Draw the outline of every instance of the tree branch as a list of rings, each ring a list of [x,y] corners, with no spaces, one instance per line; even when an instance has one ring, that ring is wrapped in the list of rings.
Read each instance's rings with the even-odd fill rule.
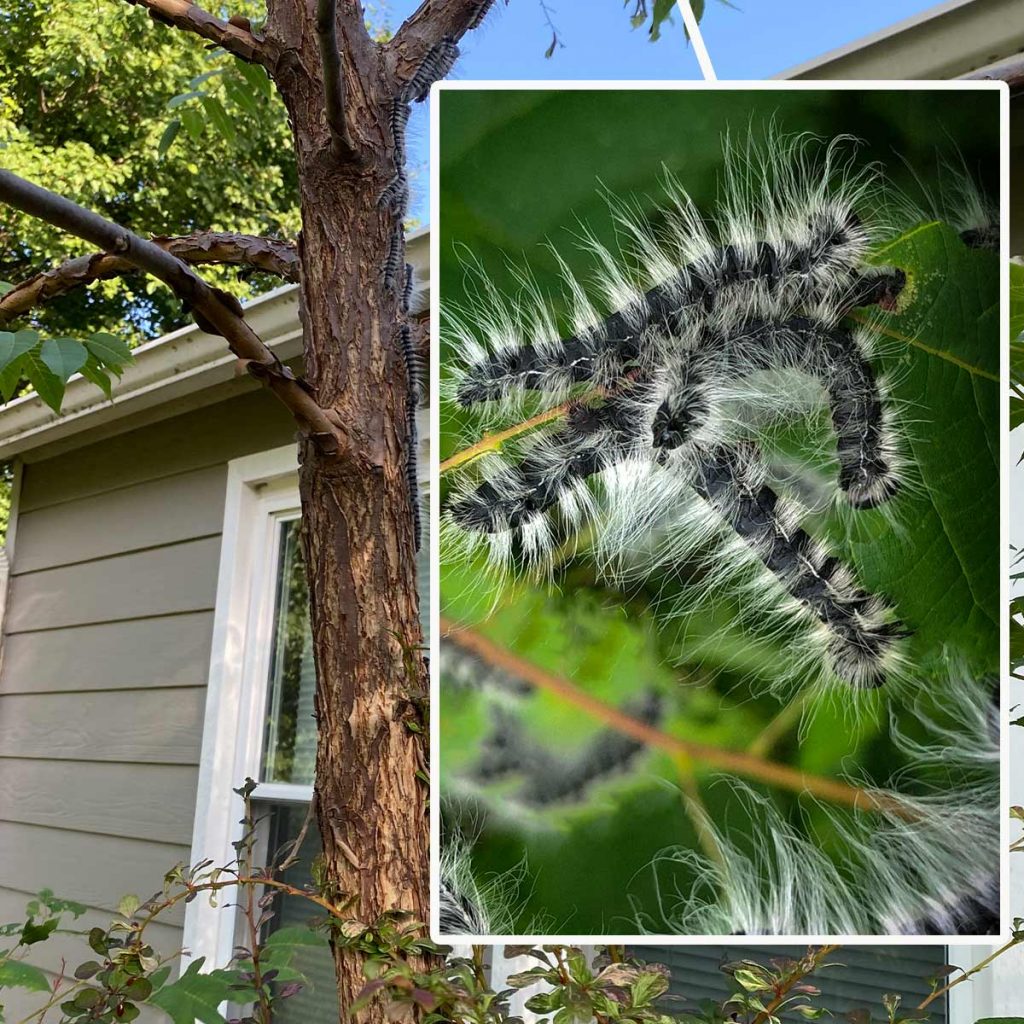
[[[233,264],[246,266],[279,276],[290,282],[298,281],[299,264],[296,246],[288,241],[224,232],[202,232],[183,236],[158,236],[151,239],[152,243],[190,264]],[[138,267],[125,257],[100,252],[74,258],[25,280],[0,298],[0,327],[42,303],[98,280],[107,279],[138,271]]]
[[[245,320],[241,306],[233,296],[204,282],[187,264],[167,250],[92,212],[67,199],[4,170],[0,170],[0,200],[29,215],[40,219],[87,241],[151,274],[165,283],[187,304],[201,330],[225,337],[230,350],[243,361],[248,372],[272,390],[325,454],[338,454],[351,448],[349,437],[341,425],[315,401],[304,382],[300,381],[258,337]]]
[[[330,132],[332,151],[337,159],[346,162],[354,160],[357,153],[347,126],[346,111],[346,93],[343,63],[336,30],[337,10],[336,0],[318,0],[316,27],[321,56],[325,103],[325,117]]]
[[[966,80],[990,80],[1005,81],[1009,86],[1012,93],[1024,88],[1024,57],[1018,55],[991,68],[980,71],[972,72],[961,77]]]
[[[269,65],[271,61],[265,41],[256,37],[249,29],[238,24],[222,21],[191,0],[125,0],[130,4],[145,7],[153,19],[180,29],[191,32],[221,47],[248,62]]]
[[[881,793],[859,788],[838,780],[806,774],[788,766],[741,751],[727,750],[673,736],[641,721],[587,693],[568,680],[553,675],[514,654],[477,632],[442,616],[439,623],[442,637],[511,676],[522,680],[532,686],[553,693],[600,721],[637,740],[675,756],[683,755],[703,764],[798,793],[806,792],[820,799],[868,811],[882,811],[913,820],[913,811],[895,798]]]
[[[430,53],[447,39],[456,44],[468,31],[477,28],[493,4],[493,0],[423,0],[418,9],[400,26],[392,40],[385,46],[385,52],[397,90],[415,76]]]

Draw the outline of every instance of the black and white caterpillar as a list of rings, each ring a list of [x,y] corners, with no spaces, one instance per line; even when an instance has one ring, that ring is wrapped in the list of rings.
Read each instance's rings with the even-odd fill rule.
[[[551,750],[527,736],[518,717],[499,705],[492,710],[492,730],[483,740],[479,757],[469,773],[473,781],[483,784],[514,778],[520,779],[519,787],[509,793],[510,799],[527,807],[540,808],[582,801],[591,787],[627,771],[646,748],[643,742],[613,729],[603,729],[578,751],[568,755]],[[664,714],[664,703],[657,691],[648,691],[625,705],[624,710],[637,720],[649,725],[657,725]]]
[[[415,288],[414,267],[407,263],[404,268],[405,278],[401,299],[401,313],[406,319],[399,328],[399,340],[405,367],[408,388],[406,410],[408,446],[406,457],[406,476],[413,518],[415,548],[418,552],[421,545],[422,521],[418,479],[419,467],[419,451],[417,421],[417,412],[423,397],[423,362],[413,337],[412,329],[408,321],[411,300]]]
[[[993,679],[975,680],[952,671],[942,685],[941,721],[935,710],[918,712],[919,737],[912,739],[894,727],[891,734],[897,749],[913,758],[913,767],[897,773],[886,787],[868,790],[864,806],[849,812],[817,806],[847,854],[839,865],[781,814],[767,798],[735,780],[720,783],[733,788],[759,841],[753,848],[734,840],[695,806],[691,813],[701,817],[718,854],[713,858],[689,848],[666,849],[651,865],[659,893],[656,913],[636,903],[635,927],[646,933],[784,935],[993,934],[998,932],[1000,848],[999,797],[1000,750],[993,696],[999,692]]]
[[[756,601],[763,618],[803,625],[808,666],[857,689],[878,687],[901,669],[905,627],[883,597],[865,591],[846,567],[801,525],[808,513],[770,481],[757,412],[766,407],[776,420],[827,403],[835,442],[837,501],[853,510],[885,506],[905,487],[907,475],[897,409],[876,361],[882,334],[871,326],[897,306],[907,282],[902,269],[868,264],[871,249],[894,230],[878,216],[879,168],[855,168],[846,137],[825,145],[802,137],[776,140],[765,152],[727,150],[726,194],[711,225],[674,180],[668,185],[667,231],[658,236],[624,204],[614,209],[628,247],[618,256],[592,240],[608,314],[599,312],[562,261],[573,332],[560,335],[553,315],[524,278],[525,299],[509,302],[484,281],[471,309],[443,312],[457,358],[444,387],[457,404],[479,411],[481,422],[503,425],[529,411],[566,404],[562,417],[507,442],[457,479],[443,511],[442,536],[446,550],[471,558],[483,553],[491,568],[545,574],[586,528],[595,561],[609,581],[636,581],[703,557],[699,597],[704,600],[727,584]],[[643,280],[633,280],[623,267],[639,263]],[[853,310],[861,325],[847,326]],[[765,569],[775,581],[766,589]]]

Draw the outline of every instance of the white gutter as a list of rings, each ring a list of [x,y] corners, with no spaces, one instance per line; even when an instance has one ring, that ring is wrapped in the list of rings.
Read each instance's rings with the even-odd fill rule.
[[[0,459],[7,459],[160,405],[190,396],[216,385],[227,384],[238,377],[237,359],[229,352],[223,338],[206,334],[194,323],[134,349],[134,362],[113,385],[110,402],[97,387],[77,374],[67,384],[61,415],[56,415],[34,393],[19,397],[0,409]],[[283,362],[301,355],[302,337],[298,313],[298,284],[287,284],[246,303],[246,317],[256,333]],[[414,310],[425,308],[429,287],[429,229],[422,229],[409,236],[407,254],[416,271],[417,291]]]
[[[1024,0],[948,0],[932,8],[776,75],[777,79],[848,80],[953,79],[990,67],[1024,51]]]

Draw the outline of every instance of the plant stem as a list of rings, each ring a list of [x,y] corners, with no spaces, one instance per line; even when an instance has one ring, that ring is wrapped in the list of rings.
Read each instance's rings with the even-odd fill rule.
[[[819,948],[808,956],[809,966],[806,968],[800,967],[786,979],[775,998],[765,1008],[754,1017],[752,1024],[764,1024],[785,1001],[793,987],[820,967],[823,960],[834,951],[840,948],[839,945],[826,945]]]
[[[447,459],[440,464],[439,471],[442,476],[448,472],[465,464],[489,452],[496,451],[506,442],[562,417],[568,410],[570,403],[566,402],[537,414],[529,419],[495,433],[486,435],[478,441]],[[589,396],[581,396],[581,401]]]
[[[989,965],[997,958],[1024,941],[1024,936],[1014,936],[991,954],[962,974],[961,976],[943,987],[932,992],[918,1005],[917,1010],[925,1009],[937,998],[947,993],[953,988],[966,981]]]
[[[645,723],[583,691],[572,683],[520,658],[473,630],[442,617],[440,621],[442,636],[490,664],[533,686],[556,694],[595,718],[640,741],[675,756],[683,755],[698,762],[799,793],[807,792],[824,800],[866,810],[886,811],[914,821],[914,811],[895,798],[865,790],[837,780],[805,774],[793,768],[740,751],[724,750],[673,736]]]

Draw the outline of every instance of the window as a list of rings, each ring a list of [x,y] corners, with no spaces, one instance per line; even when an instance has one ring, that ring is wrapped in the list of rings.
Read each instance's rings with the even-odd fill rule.
[[[267,859],[300,833],[312,795],[316,742],[313,702],[315,682],[305,569],[299,531],[296,449],[291,446],[236,460],[229,464],[222,547],[191,861],[209,858],[225,864],[235,857],[231,845],[240,835],[241,800],[232,792],[248,775],[259,783],[252,797],[260,824],[259,847]],[[188,959],[204,956],[208,965],[222,965],[230,961],[240,921],[232,909],[210,907],[207,900],[197,899],[186,908],[184,943]],[[281,1024],[338,1019],[331,955],[324,949],[296,963],[313,985],[281,1004],[275,1019]],[[308,881],[320,838],[313,826],[283,878],[300,887]],[[277,899],[272,928],[304,923],[316,915],[304,900],[286,897]],[[418,579],[429,579],[429,544],[422,545]],[[427,459],[422,457],[421,488],[425,496]],[[425,591],[422,616],[427,622]]]
[[[926,978],[949,962],[947,948],[942,945],[912,945],[890,946],[871,945],[857,947],[844,945],[833,960],[844,965],[842,970],[817,972],[812,981],[821,991],[821,997],[814,1000],[816,1005],[825,1005],[833,1019],[841,1019],[850,1011],[869,1007],[875,1019],[882,1013],[882,996],[887,993],[901,993],[905,1009],[915,1006],[932,991]],[[649,962],[665,964],[671,971],[670,994],[683,998],[687,1007],[698,1007],[702,999],[724,999],[737,989],[719,969],[721,962],[747,958],[763,962],[774,957],[800,957],[806,947],[772,947],[731,945],[630,947],[630,953]],[[947,1018],[946,1000],[940,998],[929,1008],[931,1024],[942,1024]],[[681,1006],[676,1002],[673,1012],[678,1012]]]

